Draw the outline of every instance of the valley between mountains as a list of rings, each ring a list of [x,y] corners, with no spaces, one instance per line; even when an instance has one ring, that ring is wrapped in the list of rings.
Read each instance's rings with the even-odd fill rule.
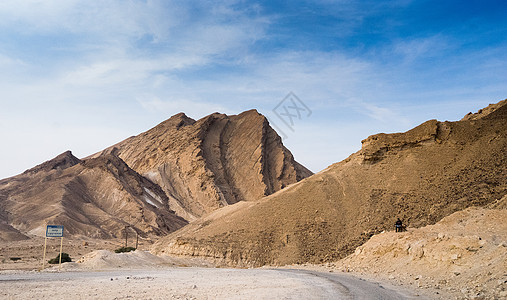
[[[404,133],[378,134],[363,139],[361,150],[315,174],[296,161],[265,117],[254,110],[231,116],[215,113],[196,121],[180,113],[145,132],[84,158],[77,158],[69,151],[11,178],[0,180],[0,242],[4,251],[30,252],[21,260],[37,262],[32,241],[40,242],[46,224],[64,224],[67,237],[74,241],[75,255],[84,255],[94,250],[115,248],[121,244],[127,227],[140,236],[142,249],[164,258],[179,259],[176,266],[198,261],[200,266],[255,267],[272,266],[301,266],[347,272],[426,290],[433,298],[453,297],[495,299],[507,297],[506,259],[507,255],[506,209],[507,183],[507,100],[503,100],[453,122],[430,120]],[[392,233],[397,218],[402,219],[408,230],[402,233]],[[3,269],[16,268],[3,253]],[[81,262],[93,260],[93,254]],[[24,264],[28,270],[35,264]]]

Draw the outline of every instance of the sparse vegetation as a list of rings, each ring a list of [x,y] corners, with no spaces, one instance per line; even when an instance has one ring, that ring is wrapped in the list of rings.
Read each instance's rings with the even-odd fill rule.
[[[10,260],[13,261],[18,261],[22,259],[19,257],[10,257]]]
[[[134,251],[137,249],[133,247],[122,247],[117,249],[116,248],[115,253],[124,253]]]
[[[66,262],[70,262],[72,261],[68,253],[62,253],[62,258],[61,262],[63,263]],[[51,264],[58,264],[60,259],[60,255],[58,255],[54,258],[49,260],[48,263]]]

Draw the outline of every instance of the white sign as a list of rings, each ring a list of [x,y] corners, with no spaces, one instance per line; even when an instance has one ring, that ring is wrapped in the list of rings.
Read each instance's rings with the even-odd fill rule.
[[[47,237],[63,237],[64,226],[62,225],[47,225],[46,236]]]

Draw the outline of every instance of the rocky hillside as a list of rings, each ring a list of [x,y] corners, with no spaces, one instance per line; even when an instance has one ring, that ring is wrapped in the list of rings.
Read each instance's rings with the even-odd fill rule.
[[[127,224],[144,235],[163,235],[183,227],[190,220],[221,207],[244,200],[254,200],[273,193],[308,176],[312,173],[296,162],[290,152],[283,146],[280,138],[267,122],[266,118],[254,111],[249,111],[236,116],[213,114],[196,122],[182,114],[176,115],[147,132],[128,139],[97,154],[81,160],[66,152],[17,176],[0,180],[0,239],[7,240],[23,239],[32,234],[42,235],[45,223],[64,224],[69,235],[103,238],[119,237]]]
[[[126,225],[133,225],[135,229],[144,236],[166,234],[188,224],[185,220],[177,216],[169,209],[167,197],[158,186],[129,168],[123,161],[113,154],[105,154],[97,158],[80,161],[68,151],[51,160],[14,177],[0,181],[0,209],[3,213],[2,221],[4,229],[0,238],[7,240],[20,239],[25,234],[43,235],[45,223],[64,225],[66,234],[102,238],[120,237]]]
[[[279,136],[270,126],[266,118],[253,109],[236,116],[230,116],[216,113],[196,121],[181,113],[176,115],[152,129],[137,136],[128,139],[106,150],[115,153],[133,169],[159,185],[169,198],[170,206],[181,216],[188,220],[192,220],[221,207],[241,201],[252,201],[271,194],[312,174],[310,171],[295,161],[291,153],[283,145]]]
[[[376,235],[356,250],[353,254],[330,266],[339,270],[369,275],[382,280],[390,279],[402,284],[433,291],[434,298],[445,299],[505,299],[507,295],[507,233],[507,209],[469,208],[446,217],[434,225],[430,225],[419,229],[410,229],[403,233],[387,232]],[[507,203],[507,195],[502,202],[503,208]]]
[[[268,264],[283,264],[334,261],[351,253],[375,234],[392,228],[395,221],[399,216],[409,227],[419,227],[435,223],[453,213],[471,206],[484,206],[502,198],[507,192],[507,107],[504,100],[487,111],[457,122],[440,122],[432,119],[405,133],[373,135],[364,140],[362,149],[345,160],[332,166],[317,174],[257,202],[244,202],[217,211],[160,240],[153,248],[155,253],[201,256],[226,264],[256,266]]]

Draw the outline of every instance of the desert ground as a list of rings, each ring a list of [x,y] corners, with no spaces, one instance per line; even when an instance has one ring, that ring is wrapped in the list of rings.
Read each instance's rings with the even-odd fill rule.
[[[164,299],[425,299],[400,290],[388,289],[377,283],[372,283],[349,276],[297,270],[239,269],[183,268],[172,268],[161,270],[119,270],[100,272],[28,273],[0,274],[0,298],[5,299]]]
[[[139,244],[139,251],[117,254],[111,251],[125,245],[125,240],[86,240],[76,239],[64,240],[64,251],[74,259],[72,263],[63,263],[61,269],[56,265],[47,265],[41,272],[44,238],[30,240],[1,243],[0,299],[192,299],[362,299],[431,299],[428,296],[400,286],[394,286],[384,282],[366,280],[344,273],[308,265],[303,269],[299,266],[280,268],[233,269],[219,268],[207,260],[152,255],[147,250],[152,243],[143,239]],[[60,239],[48,239],[48,248],[47,259],[55,257],[59,253]]]
[[[266,268],[248,269],[207,268],[190,266],[184,267],[173,265],[186,263],[197,265],[198,261],[188,261],[184,262],[180,259],[167,257],[161,258],[140,250],[132,253],[116,254],[106,250],[97,250],[82,257],[76,262],[63,264],[61,271],[57,266],[48,268],[43,271],[33,270],[5,270],[0,272],[0,299],[185,299],[429,299],[406,289],[376,282],[367,281],[344,273],[324,272],[311,270]]]
[[[420,228],[409,228],[403,233],[385,232],[377,235],[346,258],[335,262],[317,265],[309,264],[229,269],[211,259],[153,255],[149,251],[153,244],[150,240],[140,239],[138,251],[115,254],[113,250],[125,245],[125,240],[64,239],[64,251],[72,257],[74,262],[64,263],[61,267],[52,265],[41,271],[44,238],[37,238],[21,241],[0,243],[0,299],[39,299],[43,298],[60,299],[289,299],[503,299],[507,296],[507,260],[506,225],[503,221],[507,216],[506,209],[469,208],[445,218],[436,224]],[[59,252],[60,239],[48,239],[47,259],[55,257]],[[129,246],[135,246],[135,239],[127,241]]]

